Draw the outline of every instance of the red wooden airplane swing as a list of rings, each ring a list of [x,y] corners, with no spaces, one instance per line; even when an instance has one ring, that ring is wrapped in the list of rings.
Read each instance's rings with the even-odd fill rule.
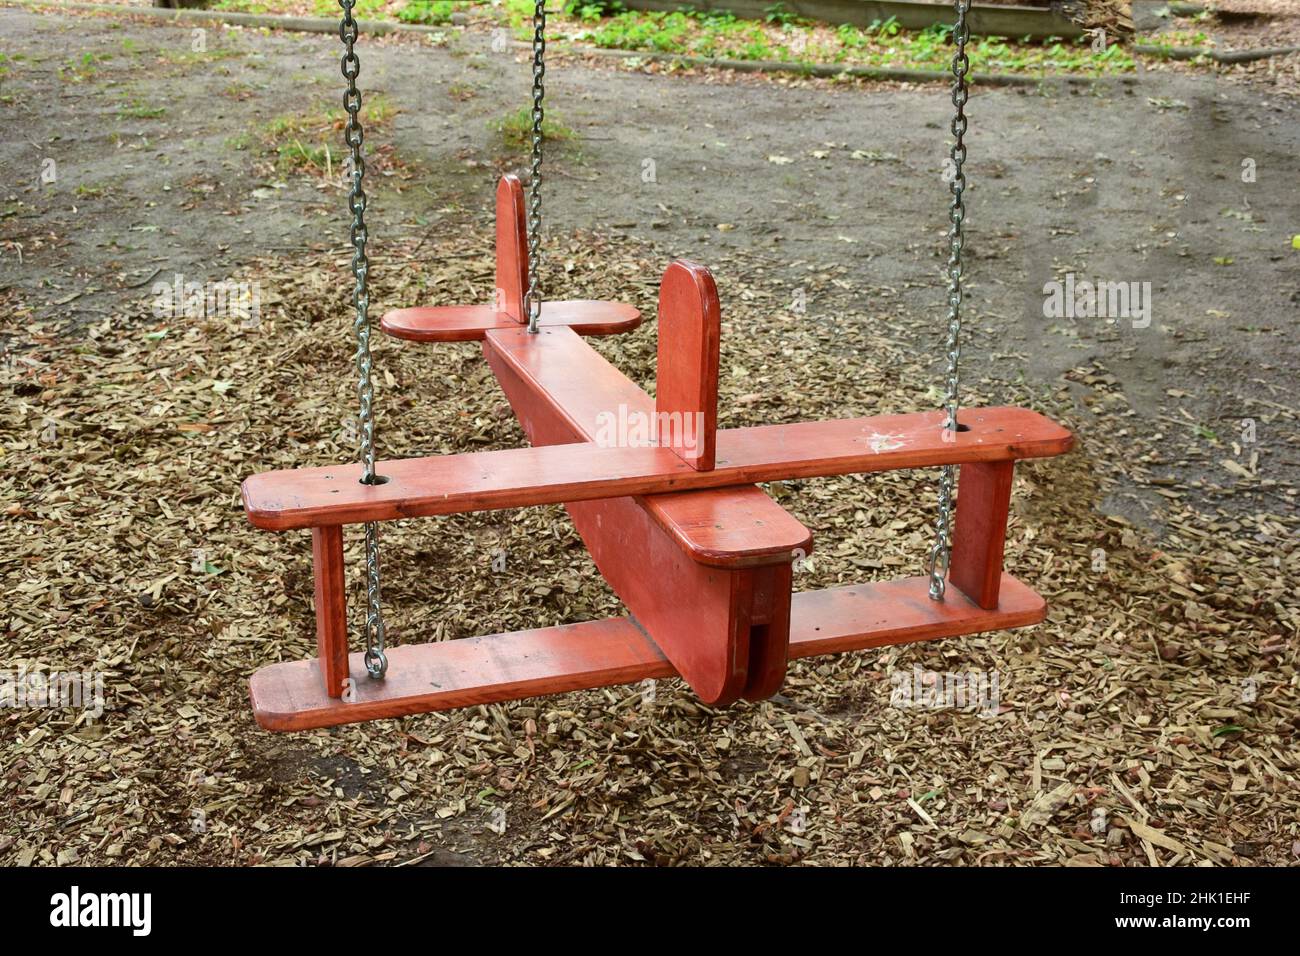
[[[607,302],[538,302],[529,269],[536,250],[519,180],[507,175],[497,189],[497,297],[493,305],[400,309],[382,318],[385,333],[421,342],[477,341],[533,447],[412,459],[323,467],[255,474],[242,487],[247,515],[259,529],[312,529],[318,656],[312,660],[277,663],[256,671],[249,685],[255,717],[268,730],[289,731],[427,712],[678,675],[710,706],[775,694],[791,659],[1029,625],[1045,617],[1045,601],[1001,568],[1014,461],[1063,454],[1074,444],[1070,432],[1033,411],[1008,407],[964,410],[958,431],[944,411],[719,430],[717,424],[720,306],[713,277],[700,265],[680,260],[667,267],[660,289],[656,398],[652,399],[581,339],[635,329],[641,318],[631,306]],[[627,608],[630,616],[452,641],[385,648],[378,624],[377,522],[563,502],[600,572]],[[936,596],[931,575],[792,594],[792,562],[812,549],[811,533],[753,483],[936,466],[960,467],[956,522]],[[365,653],[348,653],[342,528],[358,522],[367,526],[370,612]],[[654,444],[628,446],[597,441],[610,415],[652,423],[698,421],[698,430],[674,429]],[[370,361],[365,341],[358,360]]]

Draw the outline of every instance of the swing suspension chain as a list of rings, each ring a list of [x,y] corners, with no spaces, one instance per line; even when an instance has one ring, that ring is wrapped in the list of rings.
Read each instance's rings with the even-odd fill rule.
[[[528,332],[537,333],[542,301],[538,275],[539,269],[541,215],[541,175],[544,109],[545,39],[546,15],[545,0],[536,0],[533,20],[534,32],[532,44],[532,134],[529,188],[529,206],[527,224],[527,248],[528,286],[525,299]]]
[[[956,20],[953,32],[956,49],[952,61],[953,84],[951,97],[955,112],[950,129],[954,138],[950,153],[950,189],[952,197],[949,214],[948,300],[947,365],[945,378],[944,429],[951,432],[958,431],[957,415],[959,403],[959,365],[961,349],[961,316],[965,211],[964,196],[966,181],[963,169],[966,158],[965,134],[968,124],[965,109],[969,96],[966,79],[970,63],[965,49],[969,38],[968,14],[971,0],[954,0]],[[940,480],[938,516],[935,525],[935,539],[928,559],[929,595],[932,600],[944,600],[951,552],[952,505],[957,473],[955,465],[943,466]]]
[[[351,179],[349,205],[352,215],[350,238],[353,249],[351,267],[355,282],[353,300],[355,311],[356,366],[359,378],[358,389],[361,457],[364,469],[363,484],[375,484],[375,435],[370,337],[368,285],[367,232],[364,216],[367,200],[363,187],[365,165],[362,149],[364,134],[358,115],[361,107],[361,97],[356,81],[360,71],[360,62],[354,47],[360,29],[353,15],[354,0],[339,0],[343,13],[339,34],[346,48],[340,65],[348,84],[343,98],[347,119],[344,132],[345,141],[350,149]],[[364,526],[367,606],[364,633],[366,671],[372,679],[382,679],[388,664],[385,652],[385,628],[381,607],[378,526],[374,521]]]

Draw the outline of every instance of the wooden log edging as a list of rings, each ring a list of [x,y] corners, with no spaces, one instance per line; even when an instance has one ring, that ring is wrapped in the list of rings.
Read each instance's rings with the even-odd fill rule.
[[[573,52],[585,55],[642,60],[683,66],[745,72],[781,73],[828,78],[842,77],[913,82],[951,82],[952,76],[948,71],[835,64],[800,63],[783,61],[739,60],[639,51],[612,50],[590,47],[574,47]],[[1138,74],[1113,74],[1107,75],[983,73],[972,71],[969,77],[972,86],[1033,86],[1048,85],[1135,84],[1138,80]]]
[[[1300,46],[1219,51],[1211,48],[1167,47],[1148,45],[1135,45],[1132,49],[1137,53],[1145,55],[1183,61],[1193,60],[1204,57],[1219,63],[1228,64],[1251,62],[1300,52]]]
[[[729,13],[741,19],[765,20],[778,3],[781,10],[797,17],[832,24],[849,24],[864,27],[893,18],[904,29],[922,30],[935,25],[951,25],[954,12],[950,3],[909,0],[622,0],[627,8],[644,11],[673,12],[687,8],[702,12]],[[967,18],[972,34],[1014,38],[1029,37],[1040,39],[1051,37],[1074,39],[1085,34],[1082,27],[1052,10],[1025,6],[998,6],[973,4]]]

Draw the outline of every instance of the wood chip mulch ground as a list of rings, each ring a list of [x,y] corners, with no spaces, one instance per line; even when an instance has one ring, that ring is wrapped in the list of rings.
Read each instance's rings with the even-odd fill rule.
[[[0,709],[0,864],[413,864],[417,863],[1283,865],[1300,859],[1299,703],[1296,509],[1201,511],[1168,475],[1184,422],[1145,427],[1102,367],[1081,367],[1048,389],[970,380],[968,403],[1025,402],[1072,424],[1082,440],[1072,456],[1019,468],[1006,565],[1050,599],[1050,621],[1028,630],[795,663],[777,699],[713,712],[674,680],[285,737],[258,731],[247,708],[246,679],[257,666],[314,653],[308,538],[255,532],[241,514],[238,483],[255,470],[351,460],[353,400],[345,253],[324,250],[304,259],[263,261],[243,277],[260,283],[260,319],[156,317],[147,299],[81,331],[37,322],[14,299],[3,304],[0,428],[0,638],[4,667],[103,672],[106,708],[98,721],[77,710]],[[935,405],[933,365],[883,334],[892,306],[832,266],[810,269],[806,290],[835,309],[792,313],[792,290],[760,275],[719,274],[725,321],[721,408],[725,425],[912,410]],[[388,624],[397,640],[430,641],[617,614],[618,608],[559,507],[385,525]],[[768,490],[813,529],[818,548],[797,589],[919,573],[928,541],[936,474],[900,473],[773,485]],[[381,449],[402,456],[514,446],[523,439],[475,346],[430,347],[376,341]],[[423,301],[486,301],[493,280],[489,233],[448,230],[375,248],[377,309]],[[580,235],[551,257],[548,284],[569,294],[630,299],[651,314],[662,259],[623,240]],[[995,713],[890,706],[891,685],[916,671],[997,673],[1001,700]],[[1153,482],[1167,499],[1163,538],[1098,510],[1097,503]],[[643,385],[653,385],[654,325],[597,346]],[[1257,459],[1225,438],[1213,461],[1222,488],[1259,486]],[[1296,412],[1282,405],[1259,408],[1260,427],[1294,434]],[[350,566],[359,568],[359,538],[349,535]]]

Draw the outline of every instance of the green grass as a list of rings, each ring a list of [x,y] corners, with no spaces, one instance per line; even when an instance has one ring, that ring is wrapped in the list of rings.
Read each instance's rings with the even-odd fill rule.
[[[1156,48],[1157,53],[1153,55],[1164,60],[1174,48],[1186,48],[1209,49],[1215,46],[1214,40],[1205,32],[1199,31],[1181,30],[1183,31],[1167,31],[1136,38],[1135,42],[1145,46]]]
[[[563,46],[563,37],[602,48],[743,60],[775,60],[804,64],[830,64],[948,70],[952,58],[951,26],[940,25],[921,31],[904,30],[893,17],[866,27],[847,25],[834,27],[798,18],[778,2],[768,7],[765,21],[739,19],[727,13],[627,11],[615,0],[567,0],[563,17],[553,17],[552,41]],[[1071,41],[1052,38],[1043,43],[996,37],[971,37],[968,49],[974,70],[1023,73],[1063,72],[1093,74],[1132,72],[1137,67],[1123,46],[1113,45],[1103,52],[1094,52],[1087,37]],[[505,18],[519,40],[531,37],[532,0],[505,0]]]
[[[410,0],[397,14],[397,18],[403,22],[430,25],[442,25],[450,23],[453,12],[469,10],[474,4],[465,0]]]
[[[743,60],[775,60],[805,64],[818,63],[943,70],[949,69],[952,55],[949,26],[937,26],[921,31],[903,31],[893,19],[866,28],[846,24],[834,29],[817,29],[785,16],[766,23],[739,19],[727,14],[625,12],[591,22],[576,38],[606,48]],[[972,37],[967,50],[976,72],[1069,72],[1094,74],[1132,71],[1135,64],[1122,47],[1112,46],[1102,53],[1095,52],[1086,40],[1072,42],[1057,40],[1041,44],[1014,42],[998,37]]]
[[[600,21],[579,36],[601,48],[683,53],[698,50],[698,43],[692,42],[692,34],[696,33],[697,24],[703,25],[704,21],[684,13],[656,13],[624,12]],[[711,28],[699,31],[709,36],[735,35],[736,31],[723,27],[714,27],[710,21]],[[747,33],[762,36],[761,28],[755,23]]]
[[[563,9],[568,16],[586,22],[594,22],[603,17],[615,15],[624,12],[626,8],[619,0],[566,0]],[[527,15],[531,16],[530,10]]]
[[[356,0],[353,10],[354,17],[361,19],[380,19],[391,20],[392,16],[388,12],[389,0]],[[313,0],[313,8],[316,16],[338,18],[341,14],[341,8],[337,0]]]
[[[345,158],[346,151],[341,132],[346,120],[346,114],[340,107],[317,113],[288,115],[274,118],[254,132],[228,141],[227,145],[237,149],[247,148],[255,143],[277,156],[277,167],[283,170],[328,173],[338,169]],[[382,128],[390,123],[399,110],[385,97],[379,94],[363,98],[360,117],[363,127],[368,131]]]
[[[765,9],[765,22],[783,26],[796,24],[802,22],[800,18],[786,7],[785,3],[777,2]]]
[[[332,168],[336,168],[343,153],[341,149],[331,149],[330,144],[312,145],[305,145],[296,137],[291,137],[289,141],[281,144],[276,148],[280,167],[299,170],[312,169],[328,173]]]
[[[1196,30],[1173,30],[1164,31],[1141,40],[1145,45],[1155,45],[1165,47],[1191,47],[1195,48],[1215,46],[1214,41],[1207,32]]]
[[[119,107],[118,115],[123,118],[146,119],[154,119],[163,116],[166,112],[166,107],[160,106],[148,106],[135,99],[130,102]]]
[[[532,142],[532,120],[531,107],[525,106],[489,123],[490,127],[497,132],[509,147],[522,147]],[[562,125],[554,113],[549,113],[543,119],[542,132],[544,142],[572,139],[575,135],[572,130]]]
[[[59,67],[58,72],[61,79],[72,82],[84,82],[94,79],[98,72],[97,64],[111,59],[113,55],[105,53],[98,54],[87,52],[82,54],[80,58],[70,60],[64,65]]]

